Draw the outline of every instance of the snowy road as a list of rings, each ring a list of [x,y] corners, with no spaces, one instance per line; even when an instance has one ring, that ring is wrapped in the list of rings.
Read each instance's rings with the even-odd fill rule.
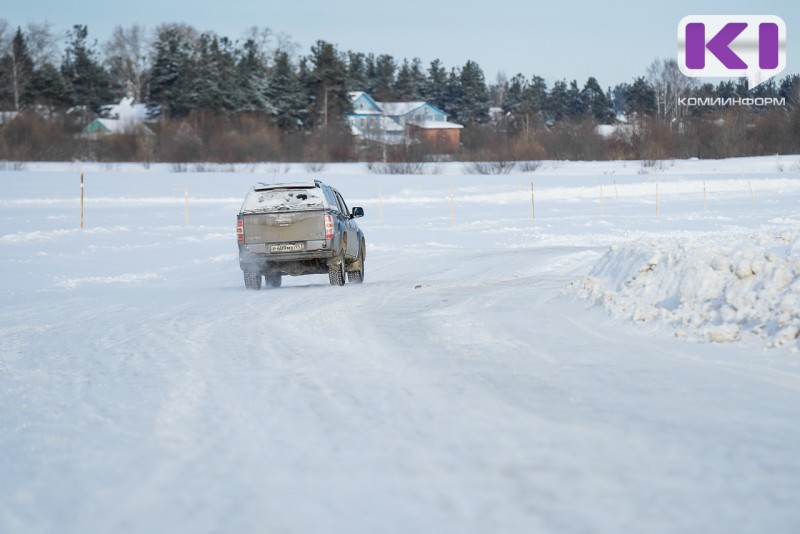
[[[17,174],[4,172],[0,210],[0,295],[0,532],[787,532],[800,523],[796,499],[800,486],[800,370],[797,353],[747,343],[720,345],[678,339],[660,322],[634,327],[564,293],[565,286],[587,274],[610,245],[639,235],[681,237],[693,224],[703,239],[727,240],[755,230],[767,234],[800,229],[800,222],[785,222],[800,196],[781,195],[766,208],[733,220],[725,212],[750,203],[749,194],[731,194],[710,216],[696,216],[693,196],[674,197],[674,211],[654,220],[643,215],[652,205],[635,197],[597,217],[597,204],[588,200],[554,201],[540,209],[541,222],[531,229],[529,198],[520,195],[516,177],[506,178],[508,200],[471,201],[469,195],[490,196],[498,178],[433,176],[406,191],[382,178],[386,204],[374,202],[376,176],[330,176],[347,197],[365,199],[368,248],[366,284],[331,288],[325,276],[287,279],[278,291],[245,292],[236,262],[230,197],[246,190],[253,177],[190,177],[196,196],[190,226],[183,226],[182,186],[185,176],[161,174],[155,186],[166,192],[142,199],[107,175],[85,231],[74,231],[74,205],[60,175],[30,173],[28,182],[9,184]],[[452,179],[460,189],[454,225],[446,194]],[[630,190],[644,179],[632,175]]]

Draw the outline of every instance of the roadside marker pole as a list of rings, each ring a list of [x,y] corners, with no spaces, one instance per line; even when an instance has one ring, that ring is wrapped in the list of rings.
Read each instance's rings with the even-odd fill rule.
[[[747,183],[751,196],[752,206],[755,207],[755,199],[754,192],[751,185],[751,184],[748,178]],[[742,179],[745,180],[745,177],[744,166],[742,166]]]
[[[185,184],[185,192],[184,190],[185,196],[185,225],[188,226],[189,224],[189,188],[188,184]]]
[[[703,185],[703,209],[705,213],[707,210],[707,190],[706,183],[704,180]]]
[[[660,212],[659,199],[659,184],[660,183],[656,182],[656,214],[658,217]]]
[[[618,191],[617,187],[616,180],[614,180],[614,186],[615,196],[615,200],[618,200]]]
[[[84,175],[85,174],[81,173],[80,178],[80,229],[82,230],[84,227]]]
[[[534,188],[534,184],[532,180],[531,185],[531,197],[532,215],[532,219],[536,220],[535,219],[535,205]]]

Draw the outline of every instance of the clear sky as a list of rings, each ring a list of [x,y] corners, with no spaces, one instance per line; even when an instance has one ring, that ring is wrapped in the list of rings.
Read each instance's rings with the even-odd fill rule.
[[[787,24],[787,68],[779,77],[800,72],[800,3],[796,0],[706,2],[685,0],[671,0],[654,2],[613,0],[587,2],[554,0],[544,3],[527,0],[496,0],[476,2],[465,0],[374,2],[343,0],[200,0],[177,2],[170,0],[138,0],[134,2],[110,2],[106,0],[19,0],[4,2],[0,17],[15,25],[48,21],[62,34],[74,24],[87,24],[90,37],[104,42],[115,25],[130,26],[137,23],[151,29],[164,22],[186,22],[203,31],[211,31],[237,40],[253,24],[287,34],[298,44],[303,55],[318,38],[334,43],[342,50],[391,55],[398,59],[419,57],[425,66],[438,57],[448,69],[474,60],[483,68],[488,83],[502,70],[509,78],[517,73],[543,76],[550,86],[558,79],[577,79],[582,85],[589,76],[595,76],[604,87],[630,81],[644,73],[653,60],[677,57],[677,24],[684,16],[699,14],[765,14],[781,16]]]

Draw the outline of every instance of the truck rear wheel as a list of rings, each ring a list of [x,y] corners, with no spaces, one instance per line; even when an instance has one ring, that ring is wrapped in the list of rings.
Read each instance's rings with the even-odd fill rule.
[[[252,290],[260,290],[262,285],[262,277],[261,273],[253,271],[244,271],[244,280],[246,288]]]
[[[348,271],[348,281],[351,283],[359,284],[363,283],[365,272],[364,262],[365,252],[365,246],[362,240],[362,243],[357,261],[355,262],[358,266],[358,269],[352,271]]]
[[[331,285],[342,286],[345,284],[345,263],[344,248],[341,255],[341,261],[337,264],[333,266],[329,266],[329,281]]]

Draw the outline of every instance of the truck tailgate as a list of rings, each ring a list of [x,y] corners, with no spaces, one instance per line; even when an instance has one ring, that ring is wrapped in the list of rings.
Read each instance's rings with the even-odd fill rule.
[[[245,245],[320,240],[325,239],[324,211],[315,211],[303,211],[272,213],[243,214],[243,221],[245,241]]]

